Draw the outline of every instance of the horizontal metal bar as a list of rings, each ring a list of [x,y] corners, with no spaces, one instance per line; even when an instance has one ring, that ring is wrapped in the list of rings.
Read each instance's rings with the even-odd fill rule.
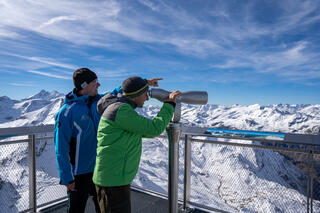
[[[54,137],[52,136],[47,136],[49,137],[37,138],[36,137],[36,141],[39,142],[41,141],[54,139]]]
[[[216,141],[200,139],[196,139],[192,138],[193,143],[194,142],[198,142],[207,143],[224,145],[233,146],[246,147],[253,148],[257,148],[268,149],[278,151],[276,150],[282,151],[286,151],[304,153],[308,153],[311,151],[309,150],[304,150],[289,148],[277,147],[262,145],[245,144],[229,142]],[[320,151],[313,151],[314,153],[319,154],[320,154]]]
[[[299,149],[280,147],[278,147],[262,145],[244,144],[240,143],[228,142],[216,141],[205,139],[198,139],[192,138],[191,141],[194,142],[201,142],[205,143],[218,144],[232,146],[236,146],[254,148],[259,148],[273,150],[278,151],[276,150],[282,151],[286,151],[304,153],[308,153],[311,151],[309,150],[303,149],[305,150]],[[242,137],[237,138],[237,139],[225,136],[221,137],[221,136],[208,135],[204,134],[206,135],[200,134],[202,135],[191,135],[194,137],[196,136],[207,137],[222,138],[238,140],[255,141],[259,141],[255,139],[241,138]],[[285,144],[288,142],[280,141],[272,141],[264,140],[260,139],[259,142],[265,142],[272,143]],[[320,150],[319,151],[315,150],[312,151],[316,154],[320,154]],[[161,138],[167,138],[167,136],[161,135],[157,137]],[[308,145],[314,147],[318,147],[320,148],[320,145]],[[185,138],[180,136],[180,140],[185,140]],[[301,144],[293,143],[296,145],[300,145]]]
[[[295,143],[311,145],[315,145],[319,146],[320,144],[320,134],[318,135],[314,135],[300,134],[296,134],[286,133],[285,136],[284,141],[289,141],[287,142]]]
[[[47,202],[37,206],[38,212],[44,212],[42,211],[48,208],[50,208],[51,203],[52,204],[57,205],[60,203],[66,202],[68,201],[68,197],[67,196],[60,198]],[[20,211],[20,213],[24,213],[29,212],[32,210],[30,208]]]
[[[39,133],[44,133],[53,132],[54,130],[54,125],[52,124],[49,125],[35,126],[15,127],[5,128],[0,128],[0,138],[3,137],[10,137],[14,136],[27,135]]]
[[[286,151],[304,153],[308,153],[311,151],[309,150],[305,150],[289,148],[277,147],[261,145],[244,144],[238,143],[229,142],[215,141],[203,139],[198,139],[192,138],[191,140],[194,142],[199,142],[215,144],[244,147],[253,148],[259,148],[273,150],[278,151],[276,150],[282,151]],[[28,142],[28,139],[20,139],[22,140],[4,141],[0,142],[0,146],[3,145],[8,145]],[[53,139],[55,137],[49,136],[51,137],[40,138],[36,138],[37,143],[38,142],[40,141]],[[166,139],[167,137],[168,136],[162,135],[161,135],[157,137],[159,138]],[[320,151],[314,150],[314,154],[320,154]],[[179,139],[184,141],[184,137],[179,137],[181,138]],[[248,140],[246,139],[240,138],[237,140]],[[199,136],[204,136],[208,137],[208,135],[196,135]],[[218,137],[214,136],[212,137],[219,138],[226,138],[224,137]],[[284,143],[283,141],[279,141],[280,143]]]
[[[287,140],[271,140],[260,138],[248,138],[236,136],[223,136],[219,135],[201,134],[194,134],[191,136],[213,137],[216,138],[232,139],[237,140],[256,141],[263,142],[284,143],[299,145],[305,145],[320,146],[320,139],[319,137],[318,143],[314,142],[309,142],[312,140],[312,141],[316,141],[317,137],[318,139],[317,135],[310,135],[312,138],[312,139],[308,138],[307,142],[303,141],[303,140],[299,142],[297,139],[294,139],[294,136],[299,135],[297,136],[301,139],[304,137],[299,137],[302,135],[294,134],[290,134],[293,136],[287,137]],[[304,135],[307,136],[309,136],[308,135]]]
[[[20,140],[4,141],[0,141],[0,146],[3,145],[15,144],[20,143],[24,143],[30,141],[27,139],[20,139]],[[36,142],[40,142],[41,141],[54,139],[54,137],[52,136],[48,137],[38,138],[36,138]]]
[[[241,140],[268,142],[282,143],[286,143],[304,145],[311,145],[320,146],[320,135],[295,134],[289,133],[284,133],[285,135],[284,140],[272,140],[260,138],[248,138],[236,136],[223,136],[219,135],[203,134],[206,130],[212,127],[206,127],[186,126],[182,126],[182,134],[191,134],[194,136],[199,136],[210,137],[221,138]],[[39,133],[46,133],[50,132],[52,133],[54,129],[54,124],[37,126],[15,127],[5,128],[0,128],[0,138],[12,137],[22,135],[27,135]],[[166,138],[165,134],[160,136],[160,138]],[[262,131],[256,131],[259,132],[264,132]],[[278,132],[273,132],[276,133]]]
[[[42,204],[37,206],[38,212],[51,212],[53,211],[48,211],[48,209],[53,210],[50,208],[57,209],[56,205],[57,206],[62,205],[63,207],[65,203],[66,205],[68,201],[68,197],[66,195],[65,197],[59,198]]]
[[[203,205],[196,203],[192,202],[188,202],[190,205],[201,208],[202,209],[208,210],[216,212],[226,213],[230,213],[229,212],[218,209],[204,205]]]
[[[33,209],[27,208],[29,209],[26,209],[22,211],[18,212],[21,213],[26,213],[31,211]]]
[[[29,142],[29,140],[27,139],[20,139],[22,140],[18,140],[6,141],[0,141],[0,147],[2,145],[6,145],[15,144]]]
[[[221,129],[223,132],[223,130],[228,131],[228,130],[232,131],[236,131],[240,133],[243,132],[254,132],[258,133],[275,134],[283,134],[284,136],[283,140],[279,140],[279,141],[288,143],[310,145],[320,145],[320,134],[315,135],[309,134],[298,134],[279,132],[254,131],[248,130],[226,129]],[[182,132],[183,134],[202,135],[206,136],[210,135],[214,137],[233,139],[253,140],[270,142],[274,141],[274,139],[258,138],[248,138],[235,135],[218,135],[204,134],[210,129],[212,129],[212,127],[207,127],[187,126],[183,126],[182,128]]]
[[[138,191],[145,192],[152,194],[154,194],[162,198],[167,199],[168,199],[168,195],[154,191],[144,188],[140,187],[141,186],[133,185],[131,183],[131,188],[132,188]]]

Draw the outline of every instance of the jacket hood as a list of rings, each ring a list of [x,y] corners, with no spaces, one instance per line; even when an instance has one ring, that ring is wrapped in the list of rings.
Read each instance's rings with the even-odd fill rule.
[[[134,102],[127,97],[120,94],[117,95],[119,96],[115,96],[112,94],[107,94],[104,96],[98,101],[97,106],[97,110],[100,115],[102,115],[105,110],[111,105],[114,103],[119,102],[126,103],[130,105],[135,109],[137,106]]]

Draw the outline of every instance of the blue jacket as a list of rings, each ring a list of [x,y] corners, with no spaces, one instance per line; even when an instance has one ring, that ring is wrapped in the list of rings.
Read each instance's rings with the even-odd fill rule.
[[[97,96],[93,97],[86,95],[78,97],[74,91],[68,94],[65,99],[64,104],[56,115],[55,118],[55,124],[54,137],[56,158],[61,184],[66,185],[74,181],[74,176],[93,172],[96,158],[97,140],[97,130],[100,119],[100,115],[97,111],[97,103],[103,95],[98,94]],[[116,95],[121,92],[121,86],[110,93]]]

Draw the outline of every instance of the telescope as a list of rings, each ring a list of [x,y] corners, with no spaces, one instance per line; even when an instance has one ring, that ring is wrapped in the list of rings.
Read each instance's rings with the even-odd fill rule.
[[[195,105],[203,105],[207,104],[208,100],[208,95],[206,91],[187,91],[185,92],[181,92],[181,95],[176,98],[176,105],[174,115],[172,121],[172,122],[177,123],[180,121],[181,115],[181,103],[183,103]],[[166,101],[168,99],[169,95],[172,92],[157,88],[153,88],[149,90],[149,96],[158,100],[162,102]]]
[[[187,92],[182,92],[182,94],[176,98],[177,102],[180,102],[188,104],[199,105],[203,105],[207,104],[208,100],[208,95],[206,91],[185,91]],[[149,96],[152,98],[158,99],[159,101],[163,102],[168,99],[169,95],[171,92],[161,89],[155,88],[153,88],[149,90]]]
[[[202,105],[207,104],[208,100],[208,95],[206,91],[186,91],[176,98],[176,105],[173,118],[171,122],[167,127],[167,131],[169,143],[169,164],[168,181],[169,179],[168,188],[169,213],[174,213],[178,212],[178,195],[179,157],[179,150],[178,150],[180,138],[182,131],[182,125],[179,121],[181,116],[181,103],[196,105]],[[155,88],[149,89],[149,96],[163,102],[167,100],[171,92],[161,89]],[[190,150],[190,142],[184,145]]]

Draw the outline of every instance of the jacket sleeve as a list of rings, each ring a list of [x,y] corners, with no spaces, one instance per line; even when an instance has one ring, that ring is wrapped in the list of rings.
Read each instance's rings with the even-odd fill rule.
[[[107,94],[111,94],[115,96],[119,95],[117,94],[122,94],[122,86],[120,86],[116,88],[111,91],[109,91],[102,95],[103,96]]]
[[[154,137],[159,135],[163,132],[170,121],[172,117],[174,111],[174,107],[170,104],[164,103],[161,109],[158,113],[156,117],[152,119],[147,118],[138,114],[132,107],[127,104],[122,105],[119,109],[117,113],[115,121],[121,128],[129,132],[142,135],[144,137]]]
[[[109,92],[115,96],[117,96],[119,93],[122,94],[122,88],[120,85],[117,89],[116,87],[113,91]]]
[[[55,129],[54,139],[55,143],[55,150],[58,169],[60,178],[61,184],[66,185],[74,181],[74,178],[72,170],[72,166],[70,162],[69,152],[70,148],[70,143],[72,135],[72,126],[73,126],[71,117],[70,112],[66,115],[65,114],[65,110],[61,110],[56,114]]]

